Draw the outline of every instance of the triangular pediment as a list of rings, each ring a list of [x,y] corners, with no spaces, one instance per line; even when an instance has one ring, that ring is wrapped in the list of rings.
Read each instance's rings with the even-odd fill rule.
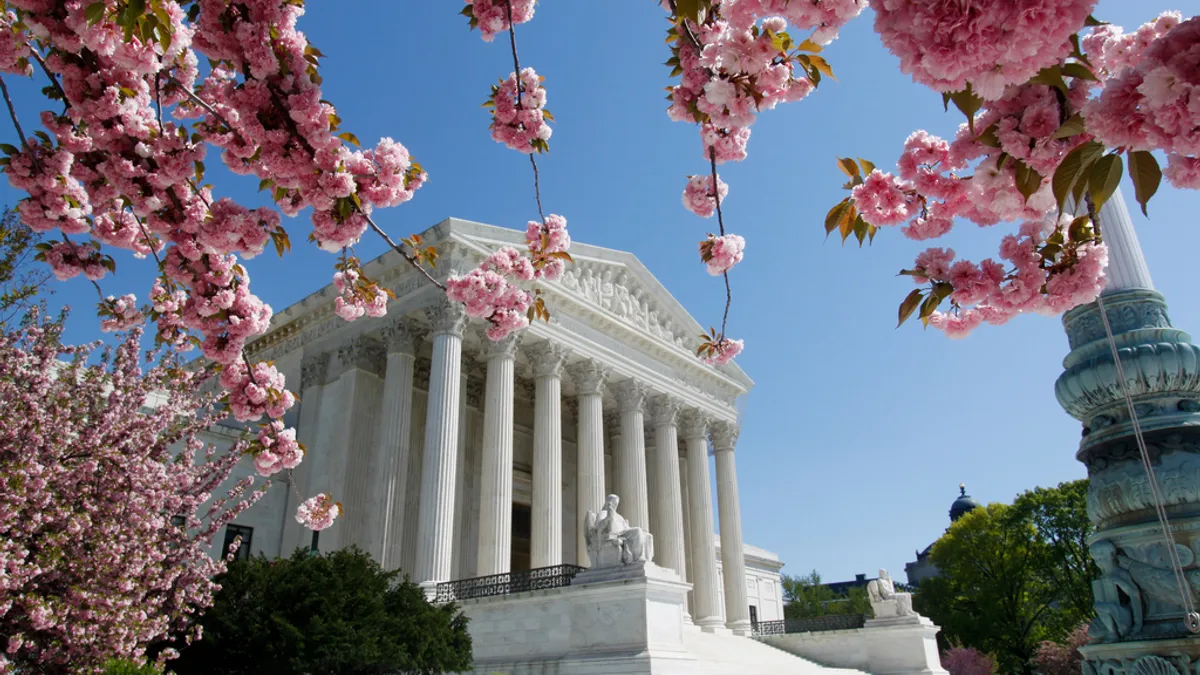
[[[573,241],[570,251],[574,261],[560,281],[546,286],[547,294],[560,294],[609,320],[641,332],[646,338],[671,349],[694,354],[700,335],[706,331],[640,261],[631,253]],[[449,240],[476,250],[481,256],[504,246],[525,247],[524,232],[450,217],[422,234],[432,242]],[[734,363],[715,369],[749,389],[754,382]]]

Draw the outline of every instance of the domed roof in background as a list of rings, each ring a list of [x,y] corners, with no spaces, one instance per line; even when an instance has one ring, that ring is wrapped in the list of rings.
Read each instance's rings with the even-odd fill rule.
[[[953,503],[950,509],[949,513],[951,521],[954,522],[967,513],[981,505],[965,493],[965,484],[960,484],[960,495]]]

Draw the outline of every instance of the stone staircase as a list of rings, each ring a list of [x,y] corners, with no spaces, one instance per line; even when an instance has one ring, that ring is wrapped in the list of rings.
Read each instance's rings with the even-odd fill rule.
[[[686,629],[684,635],[684,646],[697,660],[692,664],[696,675],[863,675],[863,671],[825,667],[750,638],[735,636],[731,634],[715,634],[703,633],[695,629]]]

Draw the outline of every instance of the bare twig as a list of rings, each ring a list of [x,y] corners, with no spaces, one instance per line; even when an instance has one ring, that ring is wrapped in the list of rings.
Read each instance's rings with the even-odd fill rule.
[[[540,183],[538,166],[532,154],[529,156],[533,171],[534,177],[535,197],[540,218],[542,219],[544,229],[548,227],[546,224],[546,218],[543,209],[540,193]]]
[[[433,277],[416,258],[416,257],[404,250],[402,246],[398,244],[374,222],[372,218],[364,212],[359,211],[373,230],[384,239],[386,243],[403,256],[406,261],[425,276],[427,280],[443,291],[447,290],[446,286]]]
[[[167,74],[168,82],[179,88],[188,98],[230,129],[236,131],[232,125],[218,112],[207,102],[202,99],[193,91],[178,80],[173,75]]]
[[[23,149],[28,151],[33,165],[36,170],[41,173],[40,163],[33,149],[29,147],[26,137],[20,124],[12,101],[7,87],[2,76],[0,76],[0,90],[7,105],[12,121],[20,139]]]
[[[715,203],[718,220],[720,234],[724,237],[725,231],[721,206],[721,202],[715,156],[715,148],[710,147],[709,152],[712,181],[713,198]],[[726,293],[726,299],[722,321],[720,334],[722,338],[725,336],[726,325],[731,303],[731,288],[727,270],[723,274]]]
[[[522,106],[522,87],[521,72],[515,35],[515,27],[512,13],[511,0],[507,0],[505,4],[509,25],[510,44],[514,67],[514,77],[516,82],[517,98],[516,106],[519,110]],[[536,160],[531,152],[529,156],[534,175],[535,198],[542,223],[542,232],[548,231],[540,193],[540,177]]]

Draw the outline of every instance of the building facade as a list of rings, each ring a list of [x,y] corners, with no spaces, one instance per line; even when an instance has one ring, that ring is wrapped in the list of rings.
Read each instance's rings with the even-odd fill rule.
[[[393,251],[363,266],[365,274],[396,294],[387,317],[346,322],[333,313],[334,288],[328,286],[274,316],[270,331],[248,347],[250,360],[271,360],[298,388],[300,402],[288,415],[308,453],[286,490],[272,490],[228,530],[250,539],[249,551],[275,555],[310,546],[311,534],[292,518],[301,498],[328,491],[344,505],[344,517],[318,537],[322,551],[357,544],[390,569],[400,568],[428,589],[440,582],[567,564],[588,565],[581,524],[587,510],[599,510],[607,493],[620,495],[622,515],[655,535],[655,564],[674,570],[693,586],[689,607],[694,622],[748,631],[752,612],[762,620],[783,617],[778,556],[743,544],[735,459],[738,423],[735,401],[754,385],[737,365],[707,366],[695,357],[692,343],[702,328],[632,254],[576,243],[570,251],[574,259],[561,281],[539,285],[553,318],[496,343],[484,336],[485,322],[473,320]],[[450,218],[421,234],[440,254],[436,274],[465,273],[501,246],[524,247],[524,233]],[[238,431],[216,427],[213,439],[232,440]],[[219,536],[214,552],[227,542]]]

